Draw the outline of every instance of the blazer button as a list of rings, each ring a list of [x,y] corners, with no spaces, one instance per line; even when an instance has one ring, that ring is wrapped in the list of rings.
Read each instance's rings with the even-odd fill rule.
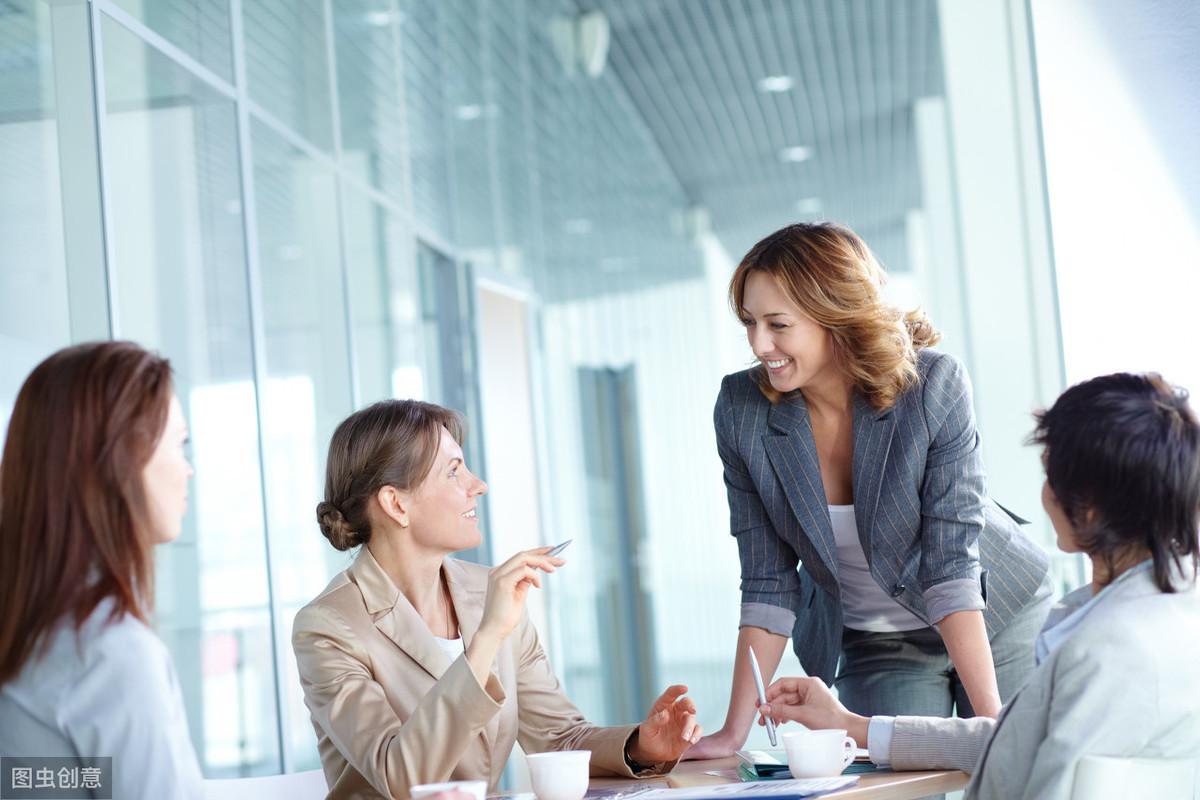
[[[906,586],[902,584],[898,584],[893,590],[891,594],[891,598],[897,598],[903,594],[906,589]]]

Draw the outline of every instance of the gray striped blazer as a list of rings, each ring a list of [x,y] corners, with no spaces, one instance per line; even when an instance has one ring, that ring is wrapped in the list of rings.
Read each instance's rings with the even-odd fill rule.
[[[852,478],[856,521],[868,566],[875,581],[902,606],[933,624],[955,611],[981,608],[991,637],[1032,599],[1048,571],[1048,555],[1019,530],[1017,519],[988,499],[968,377],[962,365],[950,355],[927,349],[918,356],[919,382],[885,411],[876,410],[859,394],[854,399]],[[798,391],[771,405],[747,370],[724,377],[713,415],[730,508],[731,532],[737,539],[741,563],[742,623],[792,637],[794,650],[807,673],[833,681],[843,632],[835,543],[806,404]]]

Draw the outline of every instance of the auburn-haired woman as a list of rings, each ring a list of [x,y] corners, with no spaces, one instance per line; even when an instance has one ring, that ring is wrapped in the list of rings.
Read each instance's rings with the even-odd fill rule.
[[[154,545],[174,540],[181,532],[191,468],[184,453],[187,430],[180,405],[173,392],[170,363],[130,342],[103,342],[70,347],[52,355],[35,368],[17,394],[0,467],[0,727],[0,754],[18,756],[75,758],[80,766],[93,767],[88,757],[112,757],[111,797],[201,797],[201,773],[190,741],[180,689],[167,650],[150,628],[154,587]]]
[[[494,788],[517,740],[527,754],[553,750],[589,750],[592,772],[630,777],[666,772],[701,735],[685,686],[669,686],[641,724],[602,728],[590,724],[564,694],[523,607],[529,590],[566,561],[541,548],[518,553],[492,570],[448,556],[480,545],[477,503],[488,487],[463,463],[463,424],[454,412],[422,401],[390,400],[361,409],[340,424],[330,442],[324,501],[316,509],[321,531],[338,551],[360,547],[354,563],[296,616],[293,644],[331,798],[406,797],[413,785],[455,779],[484,779]]]
[[[725,756],[744,743],[755,713],[755,693],[746,653],[752,647],[767,678],[775,671],[788,638],[807,673],[835,682],[846,706],[863,714],[981,715],[993,716],[1033,667],[1031,644],[1049,607],[1048,557],[1020,532],[1015,520],[988,498],[968,378],[958,360],[930,348],[940,337],[922,312],[903,313],[882,300],[883,272],[866,244],[848,228],[826,223],[789,225],[754,245],[730,279],[729,296],[758,364],[724,378],[714,412],[716,435],[741,562],[742,610],[729,709],[723,727],[700,742],[689,758]]]
[[[762,712],[778,721],[795,720],[814,728],[844,728],[868,748],[873,761],[899,769],[960,769],[973,774],[965,795],[972,800],[1065,800],[1096,795],[1098,779],[1077,768],[1086,756],[1161,759],[1159,778],[1174,770],[1186,797],[1200,757],[1200,592],[1196,582],[1200,504],[1200,425],[1183,392],[1154,375],[1113,374],[1072,386],[1039,418],[1033,441],[1042,446],[1045,471],[1042,502],[1064,552],[1085,554],[1091,563],[1092,581],[1067,595],[1051,612],[1033,650],[1039,665],[996,720],[981,718],[962,720],[913,716],[865,716],[849,712],[817,678],[782,678],[770,687]],[[1133,777],[1122,787],[1110,783],[1117,774],[1109,768],[1105,796],[1158,796]]]

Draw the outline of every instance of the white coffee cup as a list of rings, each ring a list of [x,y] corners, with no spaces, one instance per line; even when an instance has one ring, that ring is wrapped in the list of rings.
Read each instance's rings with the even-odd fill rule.
[[[418,800],[444,791],[460,791],[471,795],[477,800],[485,800],[487,788],[487,782],[482,780],[462,780],[418,785],[410,787],[410,795],[413,800]]]
[[[783,734],[782,738],[792,778],[811,778],[837,776],[854,761],[857,744],[844,730],[816,730],[792,731]]]
[[[591,751],[579,750],[575,751],[554,751],[526,755],[533,790],[539,800],[581,800],[588,789]]]

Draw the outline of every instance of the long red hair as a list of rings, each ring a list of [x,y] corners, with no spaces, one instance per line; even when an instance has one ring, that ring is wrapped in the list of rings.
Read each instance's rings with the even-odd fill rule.
[[[73,346],[54,353],[35,368],[23,384],[15,402],[0,467],[0,685],[14,678],[34,655],[43,636],[65,618],[78,628],[105,598],[114,598],[113,619],[130,614],[146,623],[153,608],[153,532],[149,527],[142,473],[164,431],[173,391],[169,361],[130,342],[100,342]]]

